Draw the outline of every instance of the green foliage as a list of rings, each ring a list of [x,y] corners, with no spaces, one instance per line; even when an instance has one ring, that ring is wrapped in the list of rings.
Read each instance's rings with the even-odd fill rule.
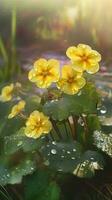
[[[24,152],[32,151],[36,149],[41,147],[42,143],[42,140],[41,139],[37,140],[30,138],[27,137],[23,135],[21,135],[18,133],[19,134],[15,134],[10,136],[6,136],[4,139],[4,151],[7,156],[7,154],[9,155],[14,153],[21,149],[23,149]]]
[[[8,103],[6,104],[0,103],[1,110],[3,110],[0,118],[1,124],[0,133],[2,134],[1,141],[1,146],[2,151],[1,156],[1,173],[3,177],[1,180],[4,179],[0,183],[4,185],[8,183],[12,184],[21,182],[23,176],[27,174],[32,173],[36,168],[36,161],[38,165],[44,165],[48,167],[57,171],[61,171],[65,173],[72,173],[80,177],[90,177],[94,175],[96,170],[103,168],[103,160],[100,154],[96,152],[88,150],[89,146],[91,150],[93,143],[92,136],[95,129],[100,129],[100,125],[98,119],[96,115],[96,105],[98,102],[98,96],[95,88],[92,83],[88,83],[81,92],[77,95],[72,96],[63,94],[64,95],[58,97],[54,89],[54,100],[44,100],[44,104],[42,100],[38,95],[26,95],[29,97],[25,97],[23,92],[23,99],[26,100],[26,108],[25,113],[27,117],[33,110],[45,111],[43,112],[49,115],[53,124],[53,129],[49,136],[40,138],[36,140],[25,136],[24,131],[25,120],[17,117],[14,119],[8,120],[7,117],[11,109],[12,105]],[[51,192],[51,197],[55,191],[55,187],[50,183],[48,188],[46,188],[46,193]],[[72,116],[73,120],[75,120],[75,124],[72,124],[68,117]],[[16,156],[18,156],[18,161],[15,160]],[[82,120],[83,124],[79,121]],[[78,141],[74,141],[75,138]]]
[[[104,163],[103,157],[97,152],[93,151],[89,151],[83,152],[81,146],[78,142],[74,142],[64,143],[60,142],[57,143],[53,141],[53,142],[47,144],[47,146],[43,147],[42,148],[42,154],[44,155],[45,159],[45,164],[51,168],[52,168],[58,171],[67,172],[72,173],[80,177],[91,177],[95,174],[95,170],[103,169]]]
[[[100,131],[95,131],[93,135],[94,139],[94,143],[97,147],[98,148],[100,149],[112,158],[112,134],[105,134]]]
[[[19,161],[21,162],[17,165],[12,167],[10,166],[9,168],[8,163],[5,164],[0,166],[0,183],[1,185],[12,184],[21,183],[23,176],[24,176],[31,173],[35,170],[35,165],[33,161],[29,160],[28,161],[28,157],[22,161]],[[5,158],[8,159],[8,158],[9,157]],[[3,161],[4,160],[0,161],[3,162]]]
[[[55,181],[52,173],[47,171],[48,170],[38,170],[31,176],[27,177],[24,179],[25,191],[25,200],[59,200],[60,198],[60,189],[56,182]]]
[[[77,142],[71,142],[67,143],[57,142],[57,143],[53,141],[53,142],[50,143],[50,142],[44,147],[42,149],[42,154],[44,155],[45,159],[45,164],[52,168],[58,170],[56,171],[71,172],[72,174],[74,167],[74,166],[78,159],[80,158],[81,152],[82,151],[81,148],[80,144]]]
[[[2,62],[0,72],[0,82],[3,82],[11,80],[14,76],[15,75],[19,75],[21,70],[20,71],[20,67],[17,62],[16,47],[16,10],[15,3],[14,3],[12,11],[11,22],[11,36],[9,40],[10,40],[10,49],[8,49],[1,35],[0,36],[0,58]]]
[[[89,150],[85,152],[81,155],[80,160],[79,160],[77,165],[74,169],[73,174],[74,174],[80,177],[84,177],[89,178],[93,176],[94,176],[96,170],[100,170],[103,169],[104,165],[104,160],[102,155],[96,151],[91,151]]]
[[[43,110],[47,115],[51,117],[55,120],[57,120],[61,121],[72,115],[79,115],[83,113],[88,114],[96,113],[96,106],[98,102],[98,95],[96,91],[96,89],[93,84],[89,83],[78,93],[80,94],[74,95],[67,95],[63,94],[62,98],[46,102],[43,108]]]

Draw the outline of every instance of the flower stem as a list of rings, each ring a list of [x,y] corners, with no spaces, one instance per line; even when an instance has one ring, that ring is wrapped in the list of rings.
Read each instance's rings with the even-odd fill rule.
[[[62,136],[60,131],[56,123],[52,118],[51,120],[53,127],[57,134],[60,139],[62,139]]]
[[[69,120],[69,119],[68,117],[67,121],[72,135],[72,136],[74,140],[74,132],[71,126],[71,124]]]
[[[66,121],[64,121],[63,124],[64,126],[67,139],[69,138],[68,129],[67,131]]]
[[[87,117],[83,116],[81,116],[83,120],[84,124],[84,133],[85,131],[84,139],[84,143],[87,143],[88,134],[89,134],[88,126],[87,121]]]
[[[11,27],[11,74],[12,76],[15,71],[16,61],[16,22],[17,24],[16,15],[16,4],[14,3],[12,11]]]
[[[73,116],[72,118],[73,118],[74,129],[73,133],[74,131],[74,139],[77,139],[77,122],[78,124],[77,120],[77,116]]]
[[[52,140],[53,142],[55,140],[54,136],[52,132],[50,132],[50,137]]]
[[[20,113],[19,114],[19,115],[22,119],[27,120],[27,116],[25,116],[22,112]]]

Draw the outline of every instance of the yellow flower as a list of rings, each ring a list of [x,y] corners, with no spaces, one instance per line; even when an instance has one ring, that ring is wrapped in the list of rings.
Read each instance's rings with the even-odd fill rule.
[[[62,72],[62,77],[57,84],[57,87],[62,91],[67,94],[73,95],[77,93],[78,93],[79,89],[82,89],[80,88],[84,87],[84,86],[86,82],[85,80],[82,76],[82,72],[78,72],[73,69],[70,65],[65,65],[64,67],[63,65]]]
[[[8,85],[2,88],[1,94],[0,97],[0,101],[5,102],[10,101],[12,99],[14,87],[14,84],[9,84],[11,85]]]
[[[99,69],[99,63],[101,59],[101,55],[96,51],[91,49],[91,47],[87,45],[83,44],[79,44],[77,47],[73,46],[74,47],[69,47],[66,52],[67,56],[71,59],[73,66],[74,69],[80,72],[87,71],[88,73],[92,74],[96,73]]]
[[[25,105],[26,104],[24,100],[20,100],[22,101],[19,101],[19,103],[13,106],[11,112],[8,116],[8,119],[10,119],[21,113],[22,110],[24,109]]]
[[[30,115],[26,122],[25,135],[29,137],[35,138],[39,138],[40,136],[44,134],[48,134],[51,131],[52,127],[51,122],[50,122],[48,117],[46,116],[41,112],[37,111],[33,111]]]
[[[59,79],[59,62],[57,60],[53,59],[48,60],[48,61],[45,59],[41,59],[37,60],[34,64],[34,65],[33,69],[29,72],[28,76],[29,80],[33,82],[40,88],[48,88],[53,82],[57,82]]]

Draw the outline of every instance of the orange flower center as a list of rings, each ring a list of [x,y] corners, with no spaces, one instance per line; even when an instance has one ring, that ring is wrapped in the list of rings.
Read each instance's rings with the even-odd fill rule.
[[[41,127],[43,126],[43,122],[40,118],[40,120],[36,120],[35,124],[34,125],[34,129],[38,129],[37,130]]]
[[[43,71],[39,74],[41,75],[45,78],[47,76],[51,75],[49,71],[47,70]]]
[[[71,84],[75,81],[75,77],[69,77],[67,81],[70,85]]]
[[[88,56],[84,55],[80,56],[80,57],[84,62],[88,62]]]

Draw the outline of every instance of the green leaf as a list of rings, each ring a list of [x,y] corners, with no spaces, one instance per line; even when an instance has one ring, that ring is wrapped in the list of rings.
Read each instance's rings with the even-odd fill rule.
[[[26,103],[26,106],[25,111],[27,115],[34,111],[34,110],[38,110],[41,111],[42,110],[42,106],[40,102],[41,102],[41,98],[37,95],[33,96],[35,95],[31,96],[30,96],[25,99]]]
[[[36,166],[35,162],[31,156],[26,156],[28,157],[21,158],[20,162],[18,157],[18,164],[17,164],[14,166],[13,162],[12,164],[11,161],[12,157],[7,157],[7,161],[6,158],[0,159],[0,183],[1,185],[12,184],[20,183],[22,180],[23,176],[24,176],[31,173],[35,170]],[[17,158],[16,156],[16,160],[17,162]],[[13,163],[13,166],[10,165],[12,165]]]
[[[35,163],[31,160],[25,159],[27,160],[22,161],[19,165],[19,166],[14,167],[10,172],[10,177],[8,181],[8,184],[12,184],[21,183],[23,176],[24,176],[33,172],[35,169],[36,168]]]
[[[10,176],[10,174],[8,168],[6,167],[2,164],[0,164],[0,185],[5,185],[9,182]]]
[[[66,100],[63,96],[61,99],[57,100],[48,101],[43,107],[43,112],[47,115],[51,117],[55,120],[57,120],[61,121],[67,118],[69,115],[68,100],[66,103]]]
[[[52,141],[54,142],[49,142],[46,146],[42,146],[41,151],[45,159],[45,165],[49,166],[50,168],[55,169],[58,171],[68,172],[72,172],[74,168],[74,166],[77,161],[80,157],[82,153],[82,149],[80,144],[77,142],[68,142],[70,143],[64,142],[58,142]]]
[[[101,128],[100,122],[98,116],[94,115],[89,115],[87,116],[87,120],[88,128],[89,132],[87,140],[88,147],[90,147],[90,149],[93,144],[93,132],[96,130],[100,130]]]
[[[42,147],[41,151],[44,156],[45,160],[45,162],[44,164],[50,168],[53,169],[67,173],[72,173],[80,177],[91,177],[95,174],[95,170],[99,170],[103,168],[104,162],[103,158],[98,152],[92,151],[89,150],[83,153],[82,150],[81,145],[77,142],[61,143],[57,142],[57,143],[53,141],[53,142],[50,143],[50,142],[44,147]]]
[[[69,95],[63,94],[63,95],[60,99],[56,100],[54,100],[46,102],[44,106],[43,107],[43,112],[44,112],[49,116],[53,118],[54,120],[58,120],[61,121],[67,118],[68,116],[73,115],[79,115],[83,113],[88,114],[97,113],[96,106],[98,102],[98,95],[96,91],[96,88],[92,85],[94,84],[89,83],[76,95]]]
[[[7,155],[12,154],[21,149],[23,149],[24,152],[27,152],[32,151],[36,149],[40,149],[41,145],[43,145],[45,143],[45,139],[44,137],[37,139],[38,140],[31,138],[27,138],[29,137],[25,136],[24,131],[24,127],[20,129],[17,133],[18,134],[14,134],[9,136],[5,136],[4,139],[4,153]]]
[[[19,118],[19,117],[12,119],[8,119],[8,115],[10,112],[12,105],[12,103],[1,103],[0,101],[0,136],[2,137],[11,135],[15,133],[23,126],[24,122],[24,120]]]
[[[43,194],[42,197],[38,200],[48,200],[46,199],[51,200],[59,200],[60,198],[60,190],[58,186],[55,182],[51,182],[47,188],[46,188],[44,196]]]
[[[100,170],[103,169],[104,164],[104,160],[101,154],[95,151],[91,151],[89,150],[85,152],[81,157],[78,162],[75,166],[73,172],[73,174],[78,176],[79,177],[84,177],[89,178],[93,176],[94,176],[96,170]]]
[[[60,198],[60,189],[55,181],[51,180],[53,179],[53,175],[51,171],[50,174],[48,171],[44,170],[39,170],[37,171],[33,174],[31,176],[27,177],[24,179],[25,191],[25,200],[38,200],[36,199],[41,200],[59,200]]]

